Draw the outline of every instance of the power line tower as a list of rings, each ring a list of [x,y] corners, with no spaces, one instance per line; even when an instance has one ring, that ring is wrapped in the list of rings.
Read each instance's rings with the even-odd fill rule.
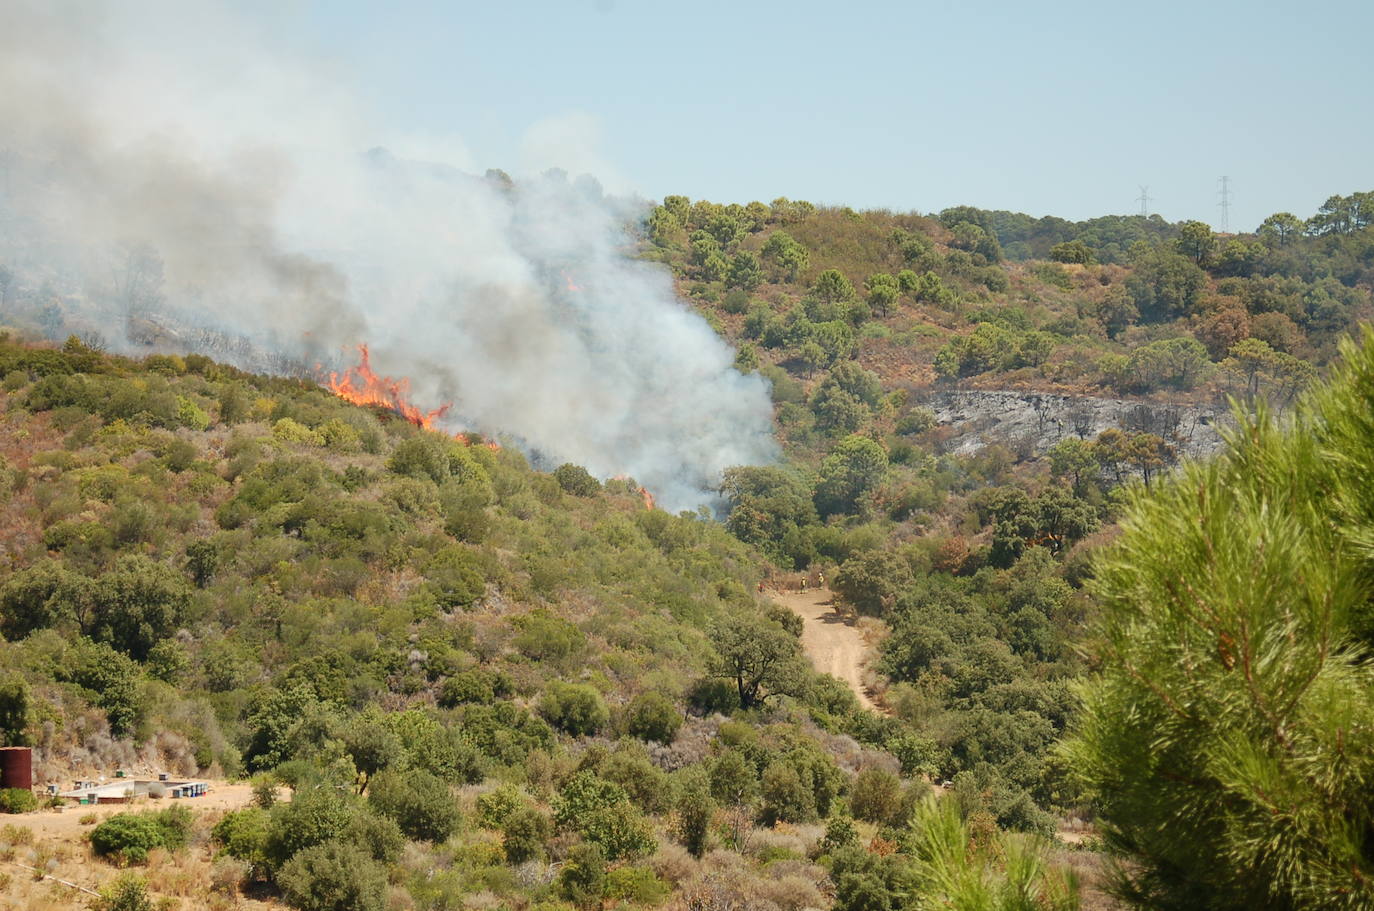
[[[1152,199],[1148,194],[1148,186],[1143,185],[1139,185],[1140,195],[1136,200],[1140,205],[1140,210],[1139,214],[1143,217],[1148,217],[1149,213],[1148,206]]]
[[[1218,204],[1221,210],[1221,233],[1229,233],[1229,211],[1231,203],[1231,193],[1228,176],[1222,176],[1219,180],[1220,187],[1219,191],[1220,201]]]

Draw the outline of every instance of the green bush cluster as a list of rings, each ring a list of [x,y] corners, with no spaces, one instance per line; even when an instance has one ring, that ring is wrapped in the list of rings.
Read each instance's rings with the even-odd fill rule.
[[[38,808],[38,799],[31,789],[19,788],[0,789],[0,813],[11,814],[17,814],[31,812]]]
[[[184,807],[172,807],[161,811],[117,814],[103,821],[89,832],[90,843],[96,854],[113,858],[122,863],[137,864],[146,862],[148,854],[152,849],[161,848],[174,852],[186,846],[192,822],[192,812]]]

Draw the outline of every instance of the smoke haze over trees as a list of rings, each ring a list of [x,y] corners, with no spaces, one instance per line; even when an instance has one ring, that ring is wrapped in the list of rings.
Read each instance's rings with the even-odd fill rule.
[[[732,368],[733,353],[704,322],[674,300],[669,275],[623,256],[624,227],[642,204],[605,194],[596,179],[553,171],[513,182],[501,171],[479,178],[447,163],[461,157],[450,143],[377,134],[358,100],[337,95],[324,68],[271,51],[272,38],[210,3],[189,10],[145,2],[116,10],[89,3],[19,3],[0,42],[0,122],[6,149],[0,181],[0,258],[13,272],[6,299],[25,291],[56,338],[74,331],[121,348],[145,343],[161,349],[199,351],[252,367],[334,365],[368,342],[377,371],[411,378],[415,397],[430,407],[451,401],[450,427],[510,437],[548,466],[571,460],[601,477],[631,475],[673,510],[707,503],[723,468],[773,458],[767,384]]]

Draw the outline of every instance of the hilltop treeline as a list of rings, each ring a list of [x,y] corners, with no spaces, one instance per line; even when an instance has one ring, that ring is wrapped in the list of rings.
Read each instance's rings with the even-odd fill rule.
[[[1157,216],[1110,216],[1079,222],[958,206],[931,216],[826,208],[785,200],[739,206],[669,197],[647,218],[648,256],[670,263],[684,290],[741,349],[741,367],[778,367],[805,378],[853,357],[898,387],[920,388],[935,380],[1030,385],[1067,391],[1189,394],[1230,393],[1286,400],[1334,355],[1337,340],[1370,313],[1374,258],[1371,193],[1332,197],[1306,222],[1286,212],[1269,217],[1255,234],[1218,236],[1203,222],[1167,223]]]

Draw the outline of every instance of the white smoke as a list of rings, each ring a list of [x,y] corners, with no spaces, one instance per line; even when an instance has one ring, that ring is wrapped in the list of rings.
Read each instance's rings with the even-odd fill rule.
[[[513,438],[546,466],[570,460],[601,476],[632,475],[671,510],[706,504],[723,468],[773,459],[769,398],[763,380],[734,371],[731,351],[706,324],[677,301],[665,270],[627,257],[625,225],[642,214],[642,203],[605,194],[595,179],[555,172],[503,181],[470,176],[471,156],[457,137],[388,135],[317,66],[272,48],[270,23],[244,19],[210,3],[5,1],[7,27],[0,35],[0,265],[18,274],[30,295],[59,298],[54,331],[86,326],[119,345],[130,327],[146,324],[197,330],[146,333],[141,342],[195,348],[225,359],[265,350],[302,360],[338,362],[359,342],[369,343],[377,372],[409,377],[421,408],[452,402],[453,427]],[[525,156],[543,166],[561,143],[573,167],[596,160],[594,152],[569,144],[589,131],[586,119],[573,115],[531,129]],[[239,350],[223,341],[232,337],[252,342]]]

